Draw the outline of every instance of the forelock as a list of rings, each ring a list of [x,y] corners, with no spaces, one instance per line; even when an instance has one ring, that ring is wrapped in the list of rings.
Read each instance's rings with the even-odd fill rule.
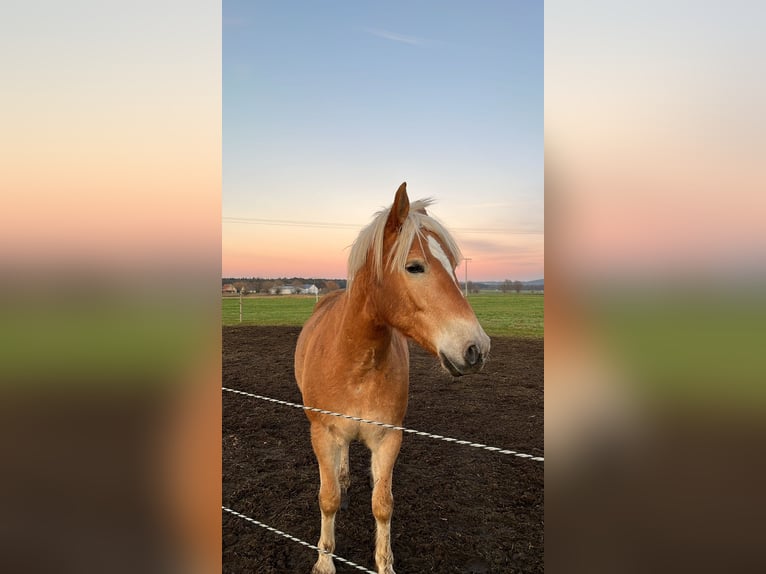
[[[388,266],[391,271],[403,269],[413,241],[426,241],[425,233],[429,232],[437,236],[446,250],[449,257],[458,264],[462,259],[462,254],[453,237],[439,221],[427,213],[426,208],[433,204],[433,199],[427,198],[411,202],[408,215],[403,223],[390,255]],[[372,276],[378,282],[383,275],[384,263],[383,242],[386,224],[391,208],[377,211],[371,223],[362,230],[352,246],[348,261],[348,275],[347,290],[350,292],[355,276],[365,264],[371,265]]]

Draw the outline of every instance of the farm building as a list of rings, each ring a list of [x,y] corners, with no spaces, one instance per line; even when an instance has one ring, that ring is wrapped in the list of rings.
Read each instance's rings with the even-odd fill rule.
[[[281,285],[279,286],[273,287],[269,289],[269,294],[289,295],[296,294],[298,291],[296,287],[291,285]]]
[[[288,295],[299,294],[311,294],[315,295],[319,293],[319,289],[313,284],[305,284],[300,287],[298,287],[291,285],[285,285],[274,287],[268,290],[270,294]]]
[[[236,294],[237,290],[235,286],[231,284],[224,284],[222,287],[222,293],[225,294]]]

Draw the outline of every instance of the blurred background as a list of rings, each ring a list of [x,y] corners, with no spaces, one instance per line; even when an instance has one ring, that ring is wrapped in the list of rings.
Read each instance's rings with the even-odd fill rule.
[[[142,1],[118,5],[87,0],[73,3],[36,1],[8,6],[0,20],[0,55],[4,78],[0,147],[0,437],[0,506],[0,569],[5,572],[213,572],[220,570],[220,431],[221,5],[217,2]]]
[[[162,1],[113,6],[101,3],[26,2],[9,8],[0,23],[0,58],[4,72],[0,229],[0,340],[2,504],[0,547],[4,571],[212,572],[220,565],[221,3]],[[753,2],[645,2],[632,6],[603,2],[569,3],[545,2],[546,330],[546,568],[553,572],[750,571],[758,564],[763,521],[764,362],[764,145],[763,8]]]
[[[757,24],[765,10],[751,2],[645,2],[629,6],[603,2],[570,3],[550,1],[546,3],[546,328],[546,569],[557,572],[624,572],[749,571],[758,561],[759,538],[764,526],[762,457],[766,388],[764,268],[766,200],[763,169],[766,83],[758,71],[766,48]]]

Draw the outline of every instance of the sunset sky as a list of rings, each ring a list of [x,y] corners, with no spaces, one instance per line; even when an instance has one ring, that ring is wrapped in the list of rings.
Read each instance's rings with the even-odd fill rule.
[[[469,280],[537,279],[543,275],[543,2],[521,1],[479,2],[350,2],[336,3],[227,1],[223,3],[223,105],[222,276],[295,276],[345,278],[348,247],[378,209],[390,205],[399,183],[407,180],[410,199],[433,196],[437,202],[430,211],[453,232],[469,262]]]

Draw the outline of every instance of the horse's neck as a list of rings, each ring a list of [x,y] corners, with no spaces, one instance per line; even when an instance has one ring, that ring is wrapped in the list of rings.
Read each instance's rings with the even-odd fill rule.
[[[386,347],[391,345],[392,339],[398,336],[394,328],[386,324],[378,314],[373,303],[366,290],[359,289],[350,293],[344,293],[340,329],[342,334],[354,341],[354,344],[367,347]]]
[[[347,357],[354,357],[352,372],[359,374],[375,371],[398,372],[398,376],[386,376],[376,380],[397,386],[407,382],[408,360],[409,353],[406,337],[396,329],[386,323],[377,315],[373,304],[364,292],[357,291],[343,297],[339,330],[334,339],[336,351]]]

